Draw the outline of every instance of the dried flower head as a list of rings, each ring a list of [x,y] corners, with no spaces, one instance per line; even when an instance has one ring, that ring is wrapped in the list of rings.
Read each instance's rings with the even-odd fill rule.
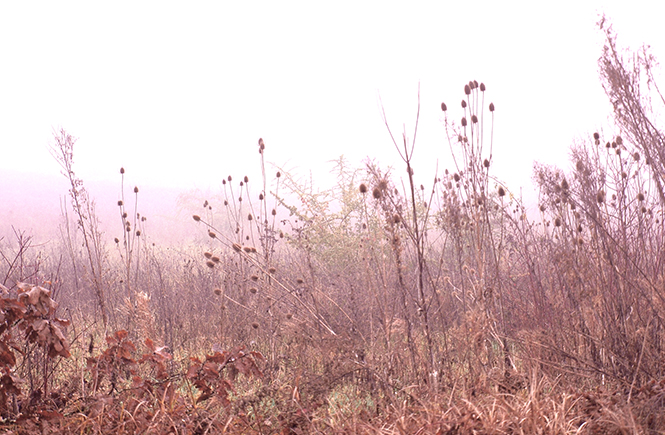
[[[486,89],[486,87],[484,83],[482,83],[481,82],[480,87],[481,92],[484,92]]]
[[[230,183],[232,181],[232,177],[230,174],[227,178],[227,179]]]
[[[124,204],[122,200],[119,200],[117,203],[118,206],[123,206],[123,204]]]
[[[206,264],[209,268],[214,268],[214,263],[211,261],[207,261]]]
[[[471,93],[471,89],[469,85],[465,85],[464,90],[465,94],[468,95]]]
[[[365,194],[368,190],[367,185],[365,183],[361,183],[359,187],[359,189],[360,193]]]
[[[256,289],[258,288],[252,287],[249,290],[249,292],[252,294],[256,294],[258,290]]]
[[[304,282],[305,281],[301,278],[297,278],[296,280],[297,284],[303,284]]]
[[[241,245],[237,243],[233,243],[232,246],[233,249],[237,252],[241,252],[242,248],[242,246]]]
[[[259,200],[263,200],[264,198],[264,197],[263,193],[260,193],[259,196]]]
[[[136,231],[136,236],[141,236],[141,231],[139,230]]]
[[[213,256],[210,258],[214,263],[218,263],[220,262],[220,258],[217,256]]]
[[[138,187],[136,185],[134,188],[134,193],[138,193],[139,191]]]
[[[556,217],[554,223],[555,227],[560,227],[562,223],[561,219],[558,217]]]
[[[208,252],[204,252],[204,257],[208,259],[211,259],[213,255],[212,253]]]
[[[120,169],[120,173],[123,174],[125,173],[125,171],[124,167],[121,167]]]
[[[461,102],[461,106],[462,108],[466,108],[467,106],[467,104],[465,100],[462,100]]]
[[[382,195],[381,190],[377,187],[376,186],[373,190],[372,194],[375,199],[380,199]]]
[[[642,202],[643,200],[644,202],[645,197],[643,193],[641,192],[639,193],[638,193],[637,197],[638,201]]]
[[[460,175],[457,173],[456,172],[453,176],[455,182],[459,182],[460,180]]]
[[[248,246],[244,246],[243,249],[246,253],[251,253],[255,251],[255,248]]]
[[[289,321],[293,316],[291,313],[287,313],[286,316],[286,317]]]
[[[208,233],[209,237],[214,239],[215,237],[216,239],[216,234],[213,232],[209,230]]]
[[[577,161],[576,165],[576,169],[580,172],[582,172],[584,169],[584,163],[583,165],[582,161]]]
[[[251,275],[250,278],[252,281],[257,282],[259,279],[260,278],[256,275]]]
[[[490,112],[494,112],[495,108],[494,104],[492,103],[490,103],[489,108]]]
[[[633,159],[636,161],[639,161],[640,159],[640,154],[637,152],[636,151],[633,155]]]
[[[465,117],[464,116],[461,120],[461,123],[462,127],[468,126],[467,125],[467,121]]]
[[[114,241],[117,245],[119,243],[119,239],[116,237],[115,239],[114,237]]]
[[[251,325],[253,329],[257,329],[259,328],[259,324],[255,322],[254,321]]]
[[[248,183],[249,179],[248,180],[248,176],[244,176],[244,182],[247,183]]]
[[[605,192],[601,190],[601,191],[598,192],[596,196],[596,199],[599,204],[602,204],[605,200]]]
[[[618,145],[622,145],[623,143],[621,136],[617,136],[615,141]]]
[[[483,165],[485,168],[489,168],[490,164],[489,160],[488,159],[484,159],[483,164]]]
[[[445,103],[443,101],[441,104],[441,109],[443,112],[447,111],[447,107]]]
[[[214,290],[214,294],[218,296],[220,296],[222,294],[222,290],[219,288],[215,288]]]
[[[275,216],[276,214],[276,210],[274,209],[273,208],[271,212],[272,216]]]
[[[501,197],[505,196],[505,192],[506,193],[503,187],[501,186],[499,186],[498,190],[498,194],[500,198]]]
[[[253,217],[251,213],[247,215],[249,216],[247,217],[248,221],[252,221],[253,219]]]
[[[201,220],[200,216],[196,215],[193,215],[193,219],[197,222],[199,222]]]
[[[280,178],[281,176],[281,172],[278,171],[276,174],[276,178]]]
[[[268,270],[269,273],[274,274],[276,272],[276,268],[274,267],[270,267]]]
[[[596,132],[593,134],[594,140],[599,140],[600,136],[599,137],[599,133]]]

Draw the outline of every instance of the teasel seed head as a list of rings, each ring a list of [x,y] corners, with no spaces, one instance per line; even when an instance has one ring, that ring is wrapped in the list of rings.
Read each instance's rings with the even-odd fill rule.
[[[599,140],[600,136],[599,137],[599,133],[596,132],[593,134],[594,140]]]
[[[251,287],[249,290],[250,293],[252,294],[256,294],[258,290],[256,287]]]
[[[364,194],[367,193],[368,189],[366,184],[365,183],[361,183],[359,187],[359,189],[360,193]]]
[[[640,159],[640,154],[637,152],[636,151],[633,155],[633,159],[636,161],[639,161]]]
[[[556,217],[554,223],[555,227],[560,227],[562,223],[561,219],[558,217]]]
[[[286,319],[290,320],[293,316],[291,313],[287,313],[286,315]]]
[[[489,168],[490,164],[489,160],[488,159],[484,159],[483,164],[483,165],[485,168]]]
[[[119,239],[116,237],[115,239],[114,237],[114,241],[117,245],[119,243]]]
[[[270,267],[268,270],[268,271],[270,274],[274,274],[276,272],[276,268],[274,267]]]
[[[462,100],[461,102],[461,106],[462,108],[466,108],[467,106],[467,104],[465,100]]]
[[[222,290],[219,288],[215,288],[214,290],[214,294],[218,296],[220,296],[222,294]]]
[[[462,127],[468,126],[467,125],[467,121],[465,117],[464,116],[461,120],[461,123]]]
[[[599,191],[596,196],[596,199],[599,204],[602,204],[605,200],[605,192],[603,191]]]
[[[231,182],[232,181],[232,177],[230,174],[227,178],[228,182]]]
[[[464,90],[465,94],[468,95],[471,93],[471,89],[469,85],[465,85]]]
[[[120,174],[124,174],[125,172],[125,171],[124,167],[121,167],[120,170]]]
[[[505,196],[505,192],[506,193],[503,187],[501,185],[498,189],[498,193],[499,197],[501,197]]]
[[[302,278],[297,278],[296,280],[297,284],[301,285],[302,283],[303,285],[304,281]]]
[[[201,220],[200,216],[196,215],[193,215],[193,219],[197,222],[199,222]]]
[[[280,178],[281,176],[281,172],[278,171],[276,174],[276,178]]]
[[[480,87],[481,92],[484,92],[486,89],[486,87],[484,83],[482,83],[481,82]]]
[[[444,113],[445,112],[447,111],[447,107],[445,103],[443,101],[441,104],[441,109]]]
[[[623,142],[621,136],[617,136],[615,141],[618,145],[622,145]]]
[[[220,262],[220,258],[216,256],[212,256],[210,259],[215,263],[219,263]]]
[[[453,176],[455,182],[459,182],[460,180],[460,175],[457,173],[456,172]]]
[[[244,176],[244,182],[247,183],[248,183],[249,179],[248,180],[248,176]]]
[[[490,103],[489,108],[490,112],[494,112],[495,108],[494,104],[492,103]]]
[[[372,193],[374,198],[376,199],[380,199],[382,195],[381,192],[381,190],[377,187],[375,187]]]
[[[264,196],[262,192],[260,195],[259,193],[259,200],[263,200],[264,198]]]
[[[256,275],[251,275],[250,278],[253,282],[257,282],[259,279],[260,278]]]
[[[253,329],[257,329],[259,328],[259,324],[257,322],[253,322],[251,325]]]
[[[643,200],[644,202],[645,197],[643,193],[641,192],[639,193],[638,193],[637,197],[638,201],[642,202]]]
[[[271,212],[272,216],[275,216],[276,214],[276,210],[274,209],[273,208]]]
[[[474,115],[476,114],[472,115],[471,119],[473,123],[477,123],[478,121],[478,119],[476,115]]]
[[[244,246],[243,249],[246,253],[250,253],[254,252],[255,249],[252,247],[248,246]]]
[[[136,185],[134,188],[134,193],[138,193],[139,191],[138,187]]]
[[[212,253],[208,252],[204,252],[204,257],[208,259],[211,259],[213,255]]]
[[[252,221],[253,220],[253,216],[250,214],[252,213],[248,214],[248,221]]]
[[[209,268],[214,268],[214,262],[210,261],[207,261],[206,264]]]
[[[136,231],[136,236],[139,237],[137,236],[141,236],[141,231],[139,230]]]
[[[213,232],[209,230],[208,233],[209,237],[214,239],[215,237],[216,239],[216,234]]]
[[[233,249],[237,252],[241,252],[242,248],[242,246],[241,245],[237,243],[233,243],[232,246]]]

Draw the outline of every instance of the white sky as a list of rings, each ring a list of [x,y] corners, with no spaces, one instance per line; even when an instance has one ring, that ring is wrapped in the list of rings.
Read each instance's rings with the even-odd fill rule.
[[[257,139],[265,138],[267,160],[324,181],[329,161],[343,154],[357,167],[368,156],[393,165],[399,161],[380,117],[379,94],[395,131],[405,122],[410,133],[415,118],[417,82],[421,82],[421,116],[415,170],[422,183],[431,181],[434,160],[440,159],[439,168],[451,167],[439,106],[445,100],[451,117],[460,118],[464,84],[473,79],[487,84],[486,102],[497,106],[494,151],[496,174],[514,190],[530,183],[533,160],[564,164],[571,141],[602,126],[610,112],[598,78],[597,63],[603,40],[595,24],[601,11],[613,22],[622,47],[649,43],[662,61],[665,50],[665,33],[662,26],[663,9],[656,1],[494,2],[272,2],[48,2],[1,2],[0,7],[0,169],[57,174],[60,170],[48,151],[53,129],[61,126],[80,139],[75,150],[75,171],[85,181],[119,180],[118,168],[125,166],[129,184],[216,188],[223,177],[257,173]]]

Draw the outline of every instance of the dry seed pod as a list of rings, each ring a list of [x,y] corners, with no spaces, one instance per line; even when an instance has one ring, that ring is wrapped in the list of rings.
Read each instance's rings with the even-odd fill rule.
[[[492,103],[490,103],[489,108],[490,112],[494,112],[495,108],[494,104]]]
[[[271,267],[268,269],[269,273],[274,274],[276,272],[276,268],[275,267]]]
[[[593,136],[595,140],[599,140],[600,136],[599,137],[599,133],[595,132],[593,135]]]
[[[381,192],[381,190],[377,187],[375,187],[372,193],[374,198],[376,199],[380,199],[382,195]]]
[[[470,89],[469,85],[465,85],[464,90],[465,94],[468,95],[471,93],[471,87]]]
[[[213,268],[214,267],[214,263],[211,261],[207,261],[206,264],[209,268]]]
[[[218,296],[222,294],[222,290],[219,288],[215,288],[214,290],[214,294]]]
[[[252,253],[254,248],[253,248],[249,246],[245,246],[244,248],[243,246],[243,250],[247,253]]]
[[[198,222],[201,220],[200,216],[196,215],[193,215],[193,219]]]
[[[134,193],[138,193],[139,191],[138,187],[136,185],[134,188]]]
[[[441,109],[443,112],[447,111],[447,107],[445,103],[442,102],[441,105]]]
[[[300,278],[297,278],[296,280],[297,284],[303,284],[304,282],[304,280]]]
[[[461,121],[461,125],[464,127],[467,126],[467,121],[465,117],[463,117]]]
[[[220,258],[216,256],[212,256],[211,259],[214,263],[218,263],[220,262]]]
[[[118,206],[123,206],[123,201],[121,200],[120,199],[117,203]]]
[[[472,115],[472,119],[471,117],[473,123],[477,123],[478,121],[478,119],[476,115]]]
[[[485,168],[489,168],[490,164],[489,160],[488,159],[484,159],[483,164],[483,165]]]
[[[205,258],[210,259],[212,258],[213,254],[209,252],[205,252],[204,254]]]
[[[234,243],[233,242],[232,247],[236,252],[241,252],[242,248],[238,243]]]
[[[484,92],[486,89],[486,87],[484,83],[482,83],[481,82],[480,87],[481,92]]]
[[[498,195],[501,197],[505,196],[505,192],[504,188],[500,186],[498,189]]]
[[[360,193],[365,194],[368,190],[368,189],[366,185],[367,184],[361,183],[359,187],[359,189]]]
[[[209,230],[208,233],[209,237],[214,239],[215,237],[216,239],[216,234],[213,232]]]
[[[250,278],[252,281],[257,282],[259,279],[260,278],[256,275],[252,275]]]
[[[125,171],[124,167],[121,167],[120,169],[120,173],[123,174],[125,173]]]
[[[252,294],[256,294],[258,290],[257,288],[253,287],[249,289],[249,292]]]
[[[466,108],[467,106],[467,104],[465,100],[462,100],[461,102],[461,106],[462,108]]]

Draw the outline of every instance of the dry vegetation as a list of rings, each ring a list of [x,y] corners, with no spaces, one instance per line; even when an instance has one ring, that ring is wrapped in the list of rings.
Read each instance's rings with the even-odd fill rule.
[[[648,95],[662,99],[652,76],[654,61],[645,50],[625,61],[609,29],[600,63],[603,85],[615,109],[616,133],[596,134],[573,146],[571,171],[537,165],[534,178],[540,189],[540,220],[531,219],[510,189],[491,176],[494,105],[485,101],[486,85],[472,81],[464,86],[461,122],[449,122],[447,105],[441,104],[455,167],[436,175],[427,185],[416,184],[412,167],[415,138],[390,136],[404,162],[406,178],[397,185],[390,173],[370,162],[362,170],[352,170],[340,159],[337,186],[322,192],[286,173],[266,176],[263,139],[258,144],[263,180],[226,178],[220,197],[207,199],[193,217],[203,236],[195,245],[161,247],[150,240],[137,189],[125,198],[124,169],[118,207],[123,234],[114,240],[98,230],[93,202],[72,169],[74,139],[63,131],[57,133],[53,150],[71,184],[71,209],[58,247],[37,246],[29,236],[17,230],[15,240],[2,240],[0,279],[0,423],[6,433],[348,433],[389,434],[544,433],[665,433],[665,267],[665,141],[654,120]]]

